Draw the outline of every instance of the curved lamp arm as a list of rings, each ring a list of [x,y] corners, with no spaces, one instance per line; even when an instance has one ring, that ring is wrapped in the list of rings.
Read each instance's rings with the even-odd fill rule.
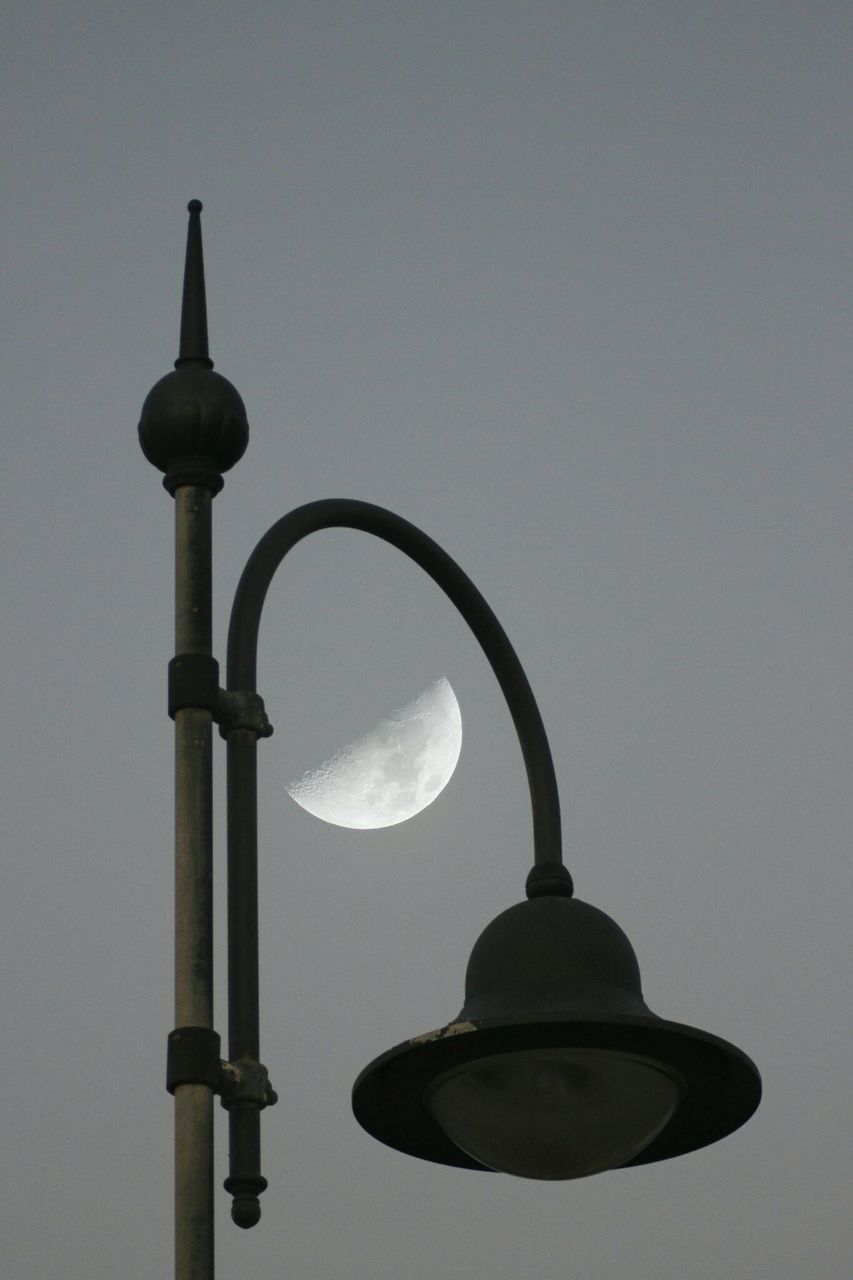
[[[236,592],[229,629],[227,663],[227,688],[232,691],[256,691],[257,639],[262,608],[272,577],[286,554],[310,533],[326,528],[344,527],[368,532],[399,548],[438,584],[465,619],[482,648],[503,691],[516,729],[528,776],[533,815],[535,863],[562,863],[559,799],[551,753],[538,707],[523,669],[499,621],[472,581],[440,546],[414,525],[384,508],[356,500],[332,499],[309,503],[290,512],[272,526],[257,545],[247,563]]]
[[[286,554],[307,535],[321,529],[345,527],[367,532],[392,544],[418,564],[441,588],[465,619],[488,659],[506,699],[518,736],[528,776],[534,829],[534,865],[526,884],[529,898],[549,894],[572,896],[572,880],[562,863],[559,800],[551,753],[541,717],[526,675],[500,623],[476,587],[452,558],[420,529],[385,508],[355,500],[331,499],[306,504],[285,515],[266,532],[251,554],[237,588],[228,631],[227,690],[232,696],[256,693],[257,642],[262,609],[271,580]],[[250,1077],[259,1059],[257,883],[257,725],[240,724],[239,719],[226,730],[228,745],[229,1004],[229,1051],[231,1063]],[[231,1172],[225,1186],[234,1197],[232,1216],[239,1225],[251,1226],[261,1214],[257,1197],[267,1184],[259,1172],[260,1158],[259,1110],[275,1096],[261,1091],[252,1096],[236,1096],[226,1101],[231,1116]]]

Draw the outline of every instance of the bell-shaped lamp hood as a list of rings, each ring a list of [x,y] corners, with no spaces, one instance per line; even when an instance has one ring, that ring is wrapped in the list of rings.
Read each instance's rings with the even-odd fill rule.
[[[762,1086],[756,1068],[740,1050],[712,1035],[659,1018],[644,1004],[636,956],[625,934],[607,915],[586,903],[563,896],[537,897],[508,909],[489,925],[474,947],[467,971],[465,1005],[454,1022],[393,1048],[364,1069],[352,1090],[355,1116],[368,1132],[396,1149],[436,1162],[476,1169],[494,1169],[534,1178],[572,1178],[683,1154],[718,1140],[743,1124],[758,1106]]]

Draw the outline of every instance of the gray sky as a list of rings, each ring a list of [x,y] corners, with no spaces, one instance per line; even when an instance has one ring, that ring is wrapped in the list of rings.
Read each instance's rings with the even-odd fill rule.
[[[265,1116],[265,1217],[250,1234],[229,1226],[227,1196],[218,1197],[220,1276],[554,1278],[838,1280],[850,1255],[849,921],[851,904],[850,156],[852,12],[848,3],[399,0],[188,3],[8,1],[4,26],[4,588],[3,889],[0,897],[3,1051],[0,1242],[6,1280],[163,1277],[171,1272],[171,1101],[164,1090],[165,1039],[171,1025],[171,726],[164,707],[172,622],[171,503],[135,439],[142,398],[175,358],[187,199],[202,198],[212,357],[247,402],[252,442],[215,503],[217,652],[241,565],[266,526],[296,503],[341,494],[389,505],[439,539],[480,585],[516,645],[544,713],[561,782],[567,854],[579,895],[613,915],[634,942],[651,1008],[734,1041],[759,1063],[767,1092],[755,1119],[721,1144],[676,1161],[557,1185],[431,1167],[386,1149],[361,1132],[349,1111],[350,1082],[375,1053],[456,1015],[469,948],[491,917],[521,897],[532,851],[523,770],[506,710],[483,658],[438,591],[399,555],[357,533],[320,534],[296,552],[276,581],[262,630],[261,686],[276,732],[262,754],[262,1050],[282,1102]],[[458,693],[466,733],[458,772],[437,803],[406,825],[365,833],[323,825],[289,800],[284,784],[444,674]],[[226,1174],[226,1117],[218,1115],[218,1179]],[[222,953],[217,1020],[225,1032]]]

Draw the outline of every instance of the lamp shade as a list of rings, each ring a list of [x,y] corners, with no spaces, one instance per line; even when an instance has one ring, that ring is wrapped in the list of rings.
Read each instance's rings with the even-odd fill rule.
[[[573,898],[552,896],[530,899],[503,912],[480,936],[467,967],[465,1004],[454,1022],[401,1044],[376,1059],[359,1075],[353,1090],[353,1109],[360,1124],[376,1138],[399,1150],[440,1163],[546,1179],[572,1178],[676,1156],[716,1141],[742,1125],[759,1105],[761,1086],[757,1069],[740,1050],[713,1035],[656,1017],[644,1003],[636,957],[624,932],[604,912]]]

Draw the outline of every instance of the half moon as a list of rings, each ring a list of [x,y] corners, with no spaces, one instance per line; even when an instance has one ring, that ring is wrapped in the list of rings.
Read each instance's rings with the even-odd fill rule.
[[[440,677],[415,699],[380,722],[376,728],[337,752],[334,756],[287,787],[288,792],[302,808],[328,823],[359,829],[381,828],[407,820],[428,806],[440,794],[453,774],[461,751],[462,731],[460,707],[448,679]]]

